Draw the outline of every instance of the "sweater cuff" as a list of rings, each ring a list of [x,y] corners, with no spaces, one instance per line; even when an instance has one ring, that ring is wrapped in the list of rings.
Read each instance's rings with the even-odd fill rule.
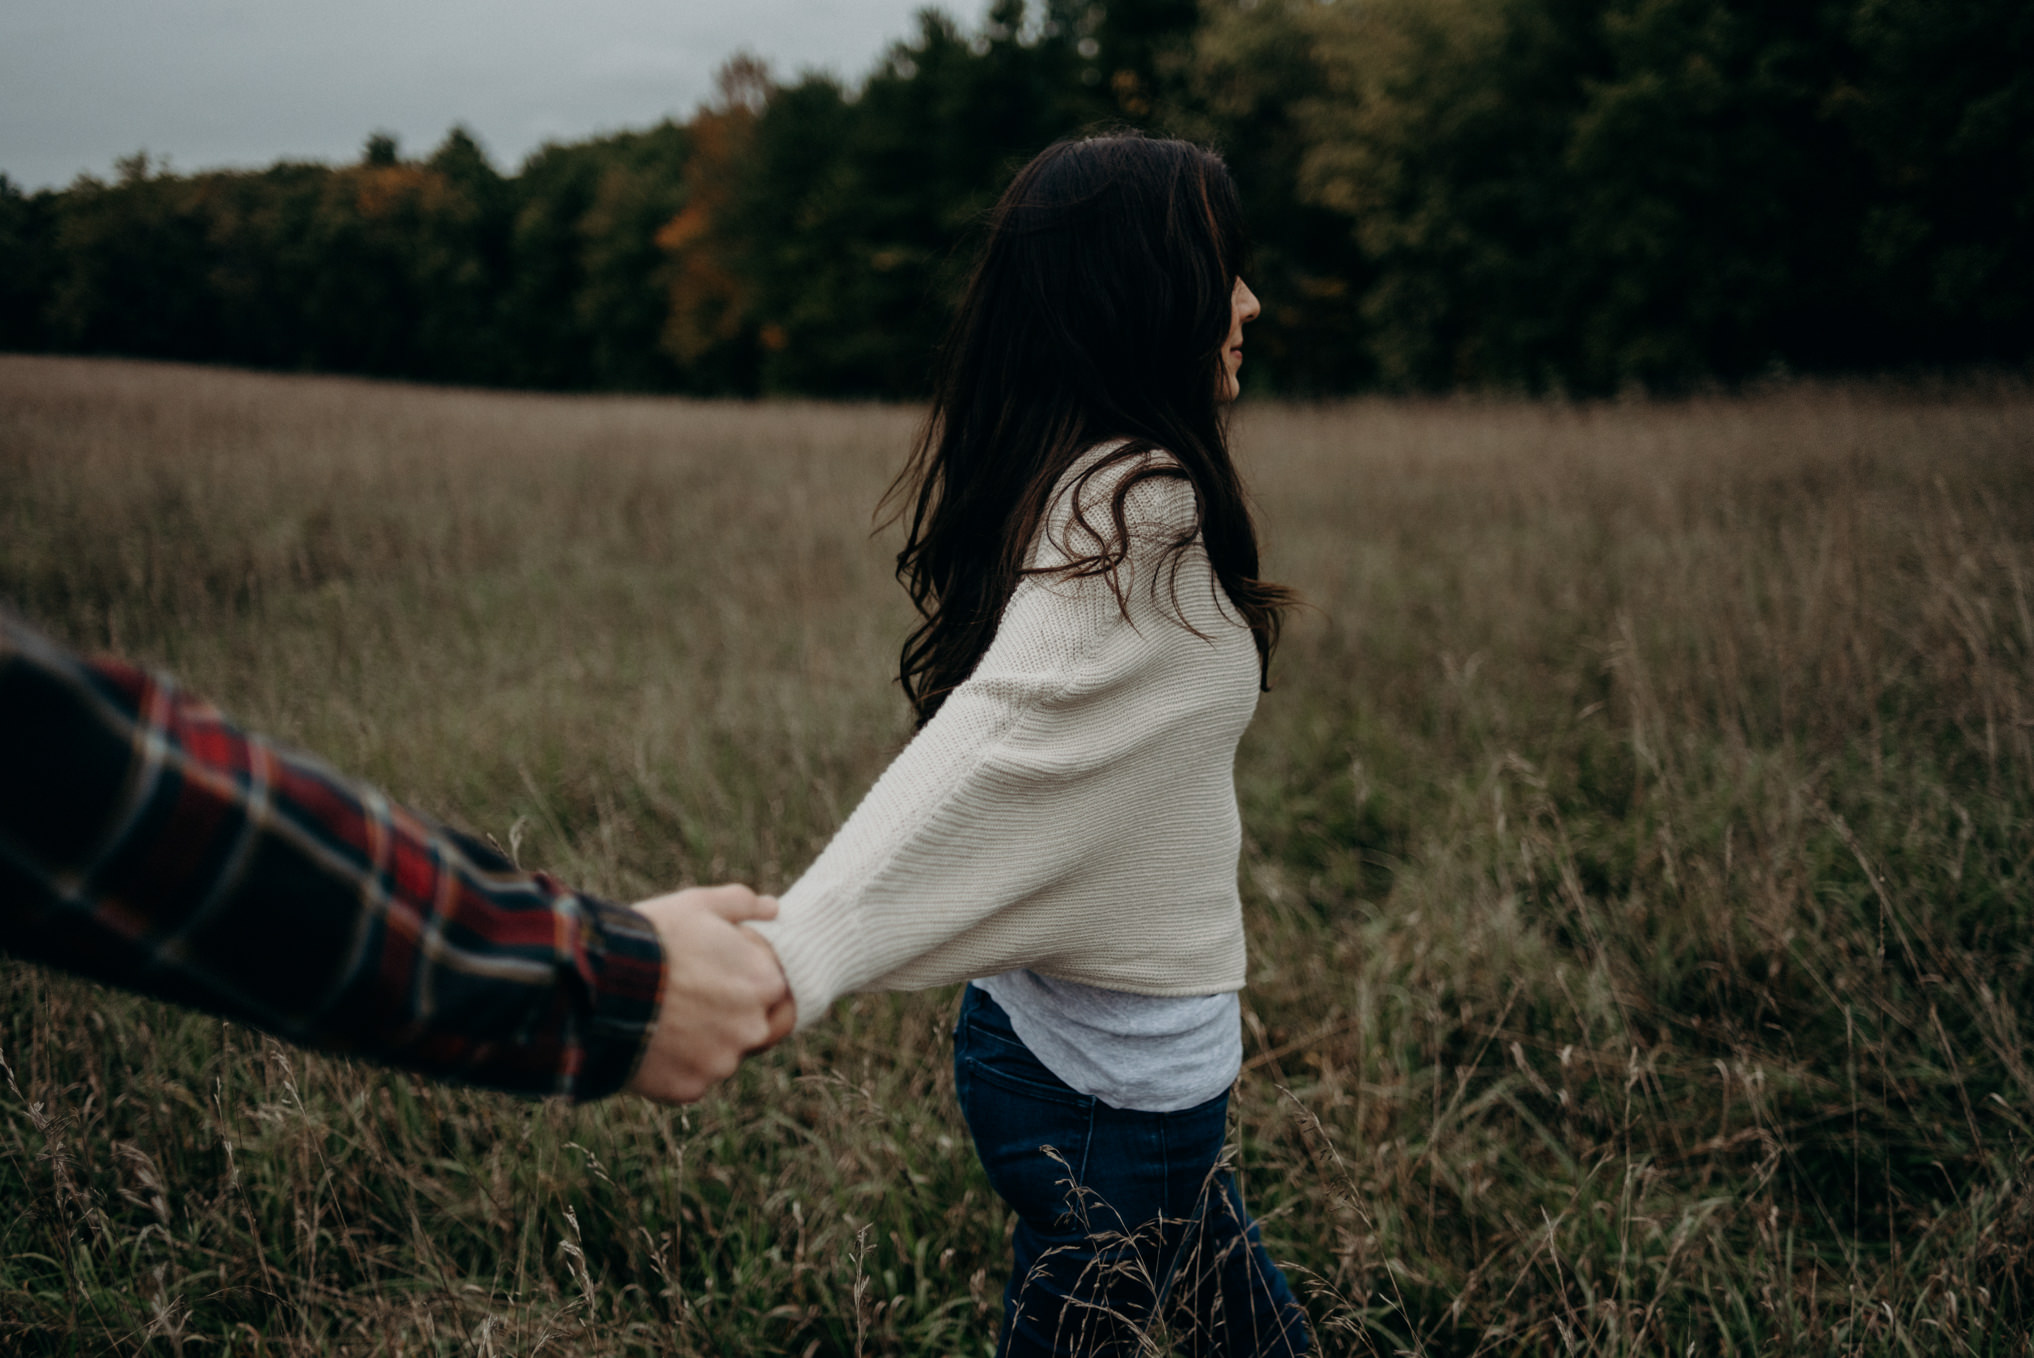
[[[774,948],[796,1004],[798,1031],[812,1026],[824,1016],[835,999],[867,981],[862,959],[863,932],[854,913],[816,891],[800,891],[796,885],[779,899],[779,913],[775,919],[750,923]]]

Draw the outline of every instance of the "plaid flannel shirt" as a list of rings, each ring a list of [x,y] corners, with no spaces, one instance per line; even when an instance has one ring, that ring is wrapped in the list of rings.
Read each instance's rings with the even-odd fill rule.
[[[164,679],[111,659],[85,660],[0,615],[0,950],[161,998],[216,1012],[303,1043],[520,1094],[597,1098],[618,1090],[632,1073],[656,1019],[665,971],[661,943],[637,912],[574,891],[545,874],[519,871],[491,848],[391,802],[381,793],[230,724],[215,709]]]

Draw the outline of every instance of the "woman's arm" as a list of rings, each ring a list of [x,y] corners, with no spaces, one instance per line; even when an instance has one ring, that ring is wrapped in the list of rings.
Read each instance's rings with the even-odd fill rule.
[[[797,1002],[801,1026],[817,1020],[837,995],[860,989],[929,985],[1037,963],[1069,947],[1064,931],[984,930],[985,923],[1097,868],[1096,857],[1116,851],[1163,797],[1168,741],[1227,740],[1219,771],[1226,780],[1236,730],[1203,729],[1210,684],[1235,706],[1237,622],[1222,605],[1197,542],[1179,560],[1176,583],[1166,548],[1193,527],[1193,490],[1182,478],[1151,478],[1134,485],[1125,504],[1133,538],[1127,559],[1111,579],[1029,576],[1013,596],[983,661],[883,774],[817,861],[782,897],[779,919],[758,927],[775,947]],[[1095,476],[1082,496],[1089,523],[1106,526],[1108,498],[1124,468]],[[1249,696],[1255,702],[1255,651],[1244,632]],[[1179,609],[1201,634],[1183,625],[1172,604],[1175,582]],[[1233,889],[1233,850],[1225,884]]]

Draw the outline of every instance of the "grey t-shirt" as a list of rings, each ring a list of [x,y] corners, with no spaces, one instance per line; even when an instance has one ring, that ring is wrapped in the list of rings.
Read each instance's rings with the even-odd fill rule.
[[[1202,996],[1150,996],[1103,989],[1018,970],[975,980],[1008,1015],[1013,1030],[1045,1067],[1070,1087],[1120,1109],[1171,1113],[1196,1106],[1226,1091],[1241,1071],[1240,999],[1235,991]]]

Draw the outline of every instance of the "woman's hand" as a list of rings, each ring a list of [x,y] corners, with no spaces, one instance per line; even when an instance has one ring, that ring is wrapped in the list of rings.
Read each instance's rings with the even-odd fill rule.
[[[773,948],[743,921],[775,918],[778,902],[738,884],[682,890],[640,902],[634,907],[653,921],[665,953],[666,977],[656,1026],[628,1089],[657,1102],[680,1103],[696,1100],[714,1083],[735,1071],[742,1057],[775,1044],[795,1026],[795,1005]]]

